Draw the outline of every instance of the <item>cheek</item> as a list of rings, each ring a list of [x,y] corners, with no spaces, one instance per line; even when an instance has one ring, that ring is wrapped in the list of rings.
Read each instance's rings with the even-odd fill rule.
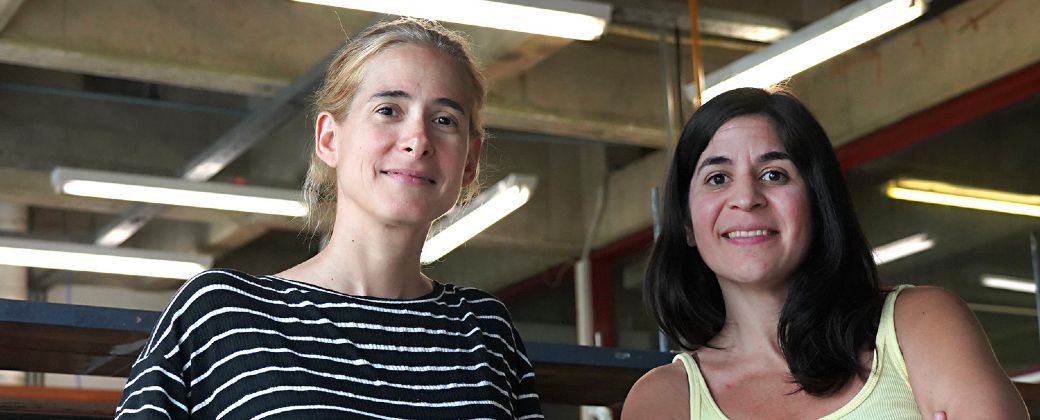
[[[799,192],[791,194],[785,198],[787,211],[786,223],[797,232],[794,239],[803,253],[807,250],[812,239],[812,232],[814,228],[812,225],[811,208],[807,195],[800,190]]]
[[[696,240],[700,242],[710,239],[714,236],[714,226],[719,214],[721,207],[718,202],[709,195],[699,194],[692,192],[689,196],[689,204],[690,221],[694,234]]]

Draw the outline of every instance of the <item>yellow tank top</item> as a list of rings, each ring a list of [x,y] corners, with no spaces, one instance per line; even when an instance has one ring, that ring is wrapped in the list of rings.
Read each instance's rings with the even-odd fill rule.
[[[839,409],[821,419],[826,420],[841,419],[845,420],[870,419],[916,420],[922,418],[911,389],[905,364],[896,337],[894,322],[894,306],[898,293],[910,285],[903,285],[898,287],[887,296],[880,319],[871,371],[861,390],[847,403]],[[728,419],[714,401],[694,359],[690,354],[682,353],[674,358],[684,363],[689,383],[691,419]]]

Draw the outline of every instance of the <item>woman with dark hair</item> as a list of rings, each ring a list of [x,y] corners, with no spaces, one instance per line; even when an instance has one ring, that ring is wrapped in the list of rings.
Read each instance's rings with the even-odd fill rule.
[[[870,248],[860,228],[831,143],[818,122],[798,100],[786,93],[745,87],[719,95],[697,110],[683,129],[665,185],[661,234],[655,243],[647,271],[644,299],[662,330],[689,353],[678,354],[673,363],[654,369],[636,383],[624,404],[624,418],[778,418],[913,419],[932,414],[954,418],[1027,418],[1024,404],[996,360],[977,321],[964,303],[947,291],[928,287],[881,289]]]

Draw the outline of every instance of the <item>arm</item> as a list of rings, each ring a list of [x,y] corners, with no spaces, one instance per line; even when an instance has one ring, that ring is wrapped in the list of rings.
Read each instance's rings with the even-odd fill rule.
[[[971,311],[958,297],[943,289],[928,287],[919,287],[903,291],[896,302],[895,321],[897,338],[907,367],[910,384],[924,418],[944,412],[952,419],[971,418],[1028,418],[1024,403],[1014,386],[998,363],[981,327]]]
[[[689,404],[690,398],[689,387],[684,366],[679,360],[670,364],[658,367],[643,375],[632,387],[622,407],[621,420],[654,419],[678,419],[685,420],[691,418]]]
[[[203,279],[206,271],[185,283],[173,298],[170,304],[161,315],[132,367],[115,413],[116,419],[190,419],[190,379],[184,371],[187,354],[180,346],[185,330],[185,325],[190,325],[193,321],[196,311],[189,307],[197,300],[200,287],[208,282]]]
[[[526,350],[518,333],[514,328],[512,332],[513,335],[517,353],[515,358],[516,370],[519,383],[515,391],[516,399],[513,403],[514,409],[514,417],[517,419],[543,419],[542,411],[540,403],[540,399],[534,387],[535,375],[532,364],[526,354]]]
[[[138,359],[132,369],[115,414],[117,419],[176,419],[189,418],[187,403],[187,388],[178,368],[164,359],[161,351],[152,352],[145,357],[146,347],[142,352],[142,358]]]

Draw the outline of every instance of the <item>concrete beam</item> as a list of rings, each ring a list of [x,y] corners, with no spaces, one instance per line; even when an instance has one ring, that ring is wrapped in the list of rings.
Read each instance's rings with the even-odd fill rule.
[[[0,61],[11,64],[82,74],[160,83],[183,87],[254,96],[270,96],[289,81],[282,77],[199,67],[191,64],[135,58],[111,56],[44,45],[0,39]]]
[[[790,87],[816,115],[837,147],[902,119],[923,109],[933,106],[1027,66],[1040,61],[1040,24],[1040,10],[1032,0],[971,0],[947,11],[941,15],[844,54],[793,78]]]
[[[591,120],[577,115],[567,115],[551,112],[528,111],[504,108],[491,103],[484,110],[486,125],[493,128],[512,130],[524,132],[534,132],[564,137],[569,137],[594,141],[654,148],[663,148],[668,142],[667,136],[663,129],[632,123]]]
[[[496,53],[496,57],[489,61],[485,68],[485,76],[492,82],[512,78],[528,70],[573,41],[568,39],[544,36],[532,36],[521,43],[500,53]]]
[[[20,7],[21,7],[24,0],[0,0],[0,33],[3,32],[8,23],[17,12]]]
[[[653,222],[651,210],[651,188],[662,186],[670,163],[671,154],[669,150],[660,150],[609,174],[607,197],[599,231],[594,242],[594,247],[600,247],[611,243],[651,226]]]

